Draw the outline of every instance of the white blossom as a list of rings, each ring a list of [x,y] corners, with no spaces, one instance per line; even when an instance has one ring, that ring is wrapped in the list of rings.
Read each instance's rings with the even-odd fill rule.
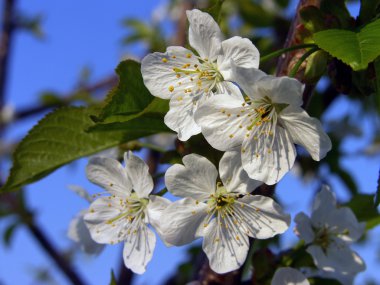
[[[233,64],[233,77],[246,94],[245,99],[221,94],[209,98],[206,103],[199,107],[195,115],[195,119],[207,141],[216,149],[224,151],[240,149],[243,167],[251,178],[270,184],[275,184],[290,170],[294,163],[296,155],[295,144],[303,146],[311,155],[313,159],[318,161],[323,158],[331,148],[331,141],[323,130],[320,122],[316,119],[311,117],[301,108],[302,102],[303,85],[295,79],[287,77],[276,77],[268,76],[259,70],[242,68]]]
[[[167,243],[177,246],[187,244],[199,237],[203,237],[203,248],[209,260],[211,268],[218,273],[225,273],[239,268],[245,261],[249,247],[249,237],[260,239],[265,239],[284,232],[289,227],[290,217],[282,211],[281,207],[270,198],[258,195],[252,195],[248,193],[262,183],[257,181],[250,179],[241,167],[240,156],[238,152],[228,152],[222,158],[219,165],[221,183],[217,182],[218,172],[214,165],[204,157],[194,154],[188,155],[183,158],[184,165],[176,164],[169,168],[165,176],[165,183],[169,191],[176,196],[185,198],[170,204],[162,214],[166,218],[162,222],[163,237]]]
[[[358,222],[351,209],[347,207],[343,207],[337,208],[335,195],[325,185],[317,195],[313,204],[313,211],[310,218],[302,212],[295,217],[296,226],[295,231],[298,236],[305,241],[308,246],[307,251],[312,257],[317,268],[326,273],[325,276],[342,280],[347,284],[352,283],[352,278],[358,273],[366,269],[364,262],[358,254],[350,249],[349,244],[359,239],[364,232],[365,224]]]
[[[114,244],[120,242],[124,242],[124,247],[123,256],[125,265],[134,272],[140,274],[145,272],[147,263],[151,260],[156,241],[155,233],[147,226],[149,222],[156,230],[160,235],[159,221],[162,211],[171,202],[159,196],[149,195],[153,188],[153,181],[148,171],[148,167],[143,160],[129,152],[124,154],[124,158],[126,166],[125,168],[116,160],[104,157],[100,157],[91,159],[86,170],[88,179],[98,185],[105,189],[108,196],[103,196],[92,202],[88,211],[84,217],[85,222],[90,232],[91,236],[96,242],[104,244]]]
[[[165,122],[167,126],[178,133],[178,139],[185,141],[193,135],[200,133],[200,127],[194,122],[193,115],[198,107],[212,92],[238,94],[238,88],[232,83],[227,81],[231,79],[231,71],[230,60],[232,59],[240,66],[257,68],[259,64],[259,52],[249,39],[242,38],[236,36],[224,41],[221,31],[217,24],[209,14],[194,9],[186,12],[189,22],[189,44],[197,51],[198,55],[187,49],[177,46],[168,47],[165,53],[156,52],[148,55],[142,60],[141,70],[145,85],[153,95],[165,99],[170,99],[170,110],[165,117]]]
[[[71,221],[68,228],[67,236],[72,240],[78,244],[81,250],[82,250],[87,254],[96,255],[100,253],[103,249],[104,245],[96,243],[91,237],[90,233],[84,222],[84,216],[87,212],[87,210],[81,210]],[[93,199],[84,188],[76,185],[70,185],[68,188],[90,203],[93,202]]]
[[[288,267],[285,267],[277,269],[271,282],[271,285],[310,285],[310,284],[304,275],[299,271],[293,268]]]

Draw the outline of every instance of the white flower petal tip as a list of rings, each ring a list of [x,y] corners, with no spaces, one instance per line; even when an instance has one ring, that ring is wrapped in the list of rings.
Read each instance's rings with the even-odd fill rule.
[[[295,143],[306,148],[315,160],[322,159],[331,148],[331,143],[318,120],[309,117],[305,111],[301,108],[302,100],[303,85],[297,80],[286,77],[280,77],[264,76],[252,69],[234,67],[236,81],[247,95],[245,98],[241,98],[223,95],[214,96],[208,99],[206,104],[199,106],[195,115],[195,119],[207,141],[215,148],[222,151],[241,150],[242,163],[250,178],[261,181],[270,185],[277,183],[293,166],[296,155]]]
[[[215,166],[205,158],[198,155],[188,155],[183,158],[184,165],[175,165],[168,169],[165,180],[168,191],[178,196],[187,198],[175,202],[168,206],[162,214],[165,218],[161,224],[161,231],[166,242],[175,245],[182,245],[190,242],[199,237],[203,237],[203,248],[209,260],[211,269],[218,273],[225,273],[239,268],[245,261],[249,247],[249,237],[263,239],[272,237],[277,234],[283,233],[290,225],[290,216],[284,213],[278,204],[268,197],[250,195],[251,188],[261,183],[250,180],[243,170],[240,161],[240,154],[235,152],[225,153],[219,164],[221,182],[215,183],[218,175]]]
[[[156,239],[155,235],[148,227],[149,221],[154,226],[169,203],[165,198],[150,196],[149,195],[153,188],[153,180],[148,171],[148,167],[142,159],[136,156],[132,152],[124,153],[125,165],[125,169],[117,160],[102,158],[93,158],[87,168],[87,173],[91,181],[105,188],[110,195],[101,197],[92,202],[89,209],[84,216],[84,221],[90,233],[92,239],[98,243],[105,244],[125,243],[123,255],[125,265],[135,273],[142,274],[145,270],[146,266],[152,257]],[[156,232],[160,233],[159,228]]]
[[[298,214],[295,219],[296,225],[295,230],[299,237],[309,244],[307,251],[312,257],[315,264],[320,271],[327,273],[330,278],[334,278],[338,280],[352,280],[355,275],[360,272],[365,270],[365,266],[364,262],[359,255],[350,249],[350,243],[359,239],[364,231],[363,224],[358,222],[351,209],[344,207],[337,207],[335,195],[327,186],[323,186],[322,190],[317,194],[313,204],[313,211],[310,219],[303,213]]]
[[[194,120],[194,116],[200,106],[205,103],[207,98],[216,94],[227,94],[234,97],[238,88],[232,87],[230,80],[232,71],[231,63],[232,59],[236,65],[246,67],[258,67],[259,59],[259,53],[255,46],[247,39],[236,37],[224,41],[220,30],[217,24],[210,15],[195,9],[186,12],[189,20],[189,43],[197,51],[198,55],[182,47],[168,47],[165,53],[153,53],[146,56],[142,61],[141,70],[144,83],[152,95],[165,99],[170,99],[170,110],[165,117],[165,124],[171,129],[177,133],[180,140],[185,141],[192,136],[200,133],[201,129]]]
[[[84,222],[84,215],[87,211],[82,211],[78,216],[73,219],[70,223],[67,234],[69,238],[78,244],[81,250],[87,254],[92,255],[98,255],[104,249],[104,245],[96,243],[91,237],[90,233]]]
[[[146,198],[150,194],[153,189],[153,180],[149,172],[149,168],[147,164],[140,158],[136,156],[130,151],[124,154],[124,158],[126,165],[125,169],[130,180],[132,184],[133,189],[140,198]]]
[[[275,273],[271,282],[271,285],[310,285],[310,284],[306,277],[299,271],[295,269],[289,267],[285,267],[283,268],[279,268]]]

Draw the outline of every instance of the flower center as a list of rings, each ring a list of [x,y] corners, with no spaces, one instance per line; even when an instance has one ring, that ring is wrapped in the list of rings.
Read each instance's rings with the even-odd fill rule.
[[[181,81],[181,78],[190,79],[184,82],[180,81],[177,84],[181,86],[183,84],[188,86],[184,88],[184,93],[201,92],[206,92],[215,91],[217,83],[223,81],[223,77],[219,71],[217,65],[216,61],[210,62],[207,58],[203,59],[198,57],[198,63],[185,63],[180,67],[174,67],[173,70],[175,73],[177,78]],[[175,87],[170,85],[169,91],[173,92]],[[195,55],[188,54],[188,59]],[[195,86],[195,90],[193,89]]]
[[[105,223],[114,227],[119,226],[119,230],[122,223],[122,226],[118,236],[120,236],[132,234],[136,234],[140,227],[140,223],[144,221],[145,217],[145,210],[149,202],[149,199],[143,198],[138,197],[135,192],[132,192],[131,195],[124,199],[113,196],[109,196],[108,199],[119,199],[120,209],[119,207],[120,214],[106,221]],[[107,206],[112,207],[111,203]]]

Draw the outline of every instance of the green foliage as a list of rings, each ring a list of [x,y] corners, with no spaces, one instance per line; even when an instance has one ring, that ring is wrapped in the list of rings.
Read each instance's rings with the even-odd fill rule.
[[[316,44],[322,49],[326,51],[333,56],[341,60],[345,63],[351,66],[352,69],[356,71],[366,69],[369,63],[376,59],[380,54],[380,19],[365,26],[358,32],[354,32],[346,30],[342,30],[332,29],[319,32],[314,34],[313,38]]]
[[[13,159],[14,163],[9,178],[1,191],[9,191],[38,180],[44,177],[61,166],[81,157],[87,156],[128,141],[168,130],[163,121],[163,117],[168,108],[168,102],[151,96],[149,92],[144,85],[140,70],[140,64],[131,60],[123,61],[116,69],[120,79],[117,87],[109,93],[102,109],[69,107],[59,109],[49,114],[34,127],[18,146],[14,153]]]
[[[202,10],[205,12],[206,12],[212,16],[216,22],[219,22],[221,13],[221,8],[224,1],[225,0],[210,0],[209,3],[209,7],[205,9]]]
[[[350,202],[345,205],[351,208],[355,214],[358,220],[362,222],[366,222],[366,229],[369,230],[380,224],[380,216],[375,206],[374,208],[373,201],[373,195],[361,194],[360,194],[353,196],[353,197]]]
[[[265,27],[272,26],[276,19],[276,15],[264,9],[263,5],[253,2],[255,1],[247,0],[238,0],[237,2],[239,13],[243,20],[254,27]]]
[[[128,130],[136,130],[137,128],[149,130],[155,130],[155,132],[160,132],[169,131],[163,122],[164,116],[167,112],[169,108],[168,104],[168,100],[164,100],[159,98],[153,97],[144,85],[140,69],[140,64],[132,60],[127,60],[120,63],[116,70],[119,77],[119,83],[117,87],[109,93],[101,110],[91,116],[96,125],[89,127],[90,131]]]
[[[1,190],[6,191],[14,190],[19,187],[36,181],[44,177],[61,166],[81,157],[87,156],[117,145],[124,142],[148,135],[153,134],[154,131],[140,129],[132,126],[126,131],[108,131],[106,136],[102,133],[88,133],[83,130],[94,124],[89,117],[89,110],[85,108],[71,107],[66,107],[57,110],[49,114],[38,123],[19,144],[13,155],[13,165],[9,176],[5,184]]]
[[[129,19],[124,20],[122,24],[132,32],[129,35],[123,38],[122,43],[125,45],[129,45],[140,41],[145,42],[149,46],[151,51],[164,51],[166,47],[166,43],[162,32],[159,26],[154,24],[148,24],[141,21],[137,19],[133,19],[127,18]]]
[[[361,24],[366,23],[372,20],[376,15],[379,11],[378,9],[380,5],[380,0],[361,0],[360,10],[358,19]]]
[[[18,145],[13,155],[13,165],[9,176],[1,191],[10,191],[43,178],[51,172],[63,165],[81,157],[89,155],[114,146],[128,140],[137,138],[145,134],[140,131],[127,133],[117,132],[109,132],[107,135],[87,133],[83,130],[93,123],[88,116],[88,109],[72,107],[66,107],[57,110],[49,114],[38,123]]]
[[[380,202],[380,170],[379,173],[377,184],[377,190],[375,195],[374,206],[377,207],[379,206]]]
[[[114,273],[112,269],[111,272],[111,279],[109,285],[117,285],[117,281]]]
[[[375,60],[374,64],[375,74],[375,87],[376,93],[374,97],[375,99],[375,109],[380,115],[380,57],[379,59]]]

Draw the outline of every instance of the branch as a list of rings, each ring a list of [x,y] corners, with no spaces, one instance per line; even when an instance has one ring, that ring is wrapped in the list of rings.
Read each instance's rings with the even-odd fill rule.
[[[28,117],[42,113],[57,107],[65,106],[70,104],[78,93],[93,93],[105,89],[109,89],[116,85],[119,79],[114,75],[105,78],[91,85],[86,86],[82,87],[77,90],[66,95],[62,95],[62,101],[58,103],[52,104],[38,105],[30,107],[16,111],[14,118],[14,121],[17,120],[28,118]]]
[[[295,16],[291,24],[284,46],[285,49],[291,46],[302,44],[302,40],[301,33],[303,26],[300,16],[300,10],[308,6],[314,6],[319,8],[322,0],[300,0],[297,7]],[[306,50],[304,49],[300,49],[293,52],[287,53],[280,57],[277,64],[277,69],[276,76],[285,76],[290,74],[290,72],[299,59],[305,54]],[[304,108],[308,103],[314,90],[315,85],[306,84],[303,96]],[[300,68],[295,77],[302,82],[304,82],[303,78],[304,74],[304,68]],[[301,66],[305,66],[306,62]]]
[[[47,253],[53,259],[56,264],[71,282],[72,284],[77,285],[84,285],[86,284],[66,259],[57,251],[53,245],[49,240],[44,232],[36,224],[32,222],[33,223],[27,223],[27,227],[33,236]]]
[[[14,15],[15,0],[6,0],[4,4],[4,8],[2,18],[2,25],[0,47],[0,111],[4,105],[5,100],[6,80],[7,82],[8,67],[9,59],[11,51],[11,45],[13,36],[13,32],[15,28],[14,21],[15,16]]]

